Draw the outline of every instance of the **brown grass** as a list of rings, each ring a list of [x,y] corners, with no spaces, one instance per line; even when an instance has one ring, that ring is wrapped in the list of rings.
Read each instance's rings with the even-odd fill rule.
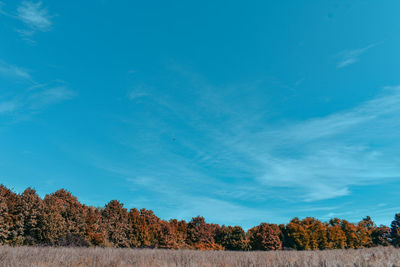
[[[251,252],[198,251],[180,250],[176,251],[170,250],[130,249],[95,248],[66,248],[44,247],[15,247],[1,246],[0,251],[0,266],[27,266],[31,267],[52,266],[147,266],[151,267],[178,266],[238,266],[242,267],[261,266],[294,266],[298,267],[315,266],[400,266],[400,249],[390,247],[353,250],[309,251],[285,251]]]

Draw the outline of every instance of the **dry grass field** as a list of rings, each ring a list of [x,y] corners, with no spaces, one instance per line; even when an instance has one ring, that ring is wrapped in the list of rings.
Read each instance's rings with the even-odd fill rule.
[[[309,251],[281,251],[259,252],[240,252],[172,250],[130,249],[95,248],[66,248],[44,247],[14,247],[2,246],[0,249],[0,262],[1,266],[31,266],[29,267],[54,266],[147,266],[151,267],[178,266],[242,266],[294,266],[298,267],[311,266],[400,266],[400,249],[396,249],[391,247],[353,250]]]

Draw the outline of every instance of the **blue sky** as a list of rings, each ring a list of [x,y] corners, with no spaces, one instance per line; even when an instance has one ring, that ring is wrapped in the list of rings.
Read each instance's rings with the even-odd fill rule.
[[[369,214],[377,223],[389,224],[396,212],[400,212],[400,119],[400,41],[398,15],[400,1],[249,1],[124,1],[91,0],[82,2],[70,1],[2,1],[0,8],[0,182],[20,192],[31,185],[43,196],[60,188],[68,189],[87,205],[102,206],[112,199],[119,199],[128,208],[148,208],[164,219],[175,218],[188,220],[200,213],[210,222],[240,225],[247,229],[262,222],[284,223],[295,217],[313,216],[322,220],[338,217],[356,221]]]

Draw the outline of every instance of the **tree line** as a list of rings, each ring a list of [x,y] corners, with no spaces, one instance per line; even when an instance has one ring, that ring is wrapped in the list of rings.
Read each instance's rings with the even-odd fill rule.
[[[150,210],[133,208],[128,211],[121,202],[114,199],[101,208],[83,205],[69,192],[63,189],[47,195],[42,200],[33,188],[28,188],[20,195],[0,184],[0,244],[6,244],[14,246],[23,245],[68,246],[89,246],[145,248],[186,249],[211,250],[279,250],[283,249],[314,250],[356,248],[379,246],[400,246],[400,214],[396,214],[390,228],[383,225],[377,226],[368,216],[358,223],[351,223],[345,220],[334,218],[325,223],[314,218],[308,217],[301,220],[297,218],[292,219],[287,225],[263,223],[250,229],[246,232],[239,226],[229,226],[207,223],[203,217],[199,216],[193,218],[188,222],[181,220],[172,219],[168,221],[160,219]]]

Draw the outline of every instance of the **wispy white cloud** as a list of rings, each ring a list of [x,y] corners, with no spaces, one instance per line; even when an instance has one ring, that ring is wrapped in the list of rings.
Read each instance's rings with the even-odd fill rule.
[[[47,85],[32,91],[28,89],[16,94],[9,96],[6,100],[0,101],[0,115],[6,116],[9,115],[13,115],[14,118],[23,116],[25,118],[30,115],[41,111],[45,109],[46,107],[54,105],[64,101],[69,100],[76,96],[76,93],[65,86],[58,86],[52,87]]]
[[[296,198],[308,201],[314,201],[340,197],[351,194],[350,187],[356,185],[363,185],[383,182],[388,179],[398,178],[400,175],[400,168],[395,165],[400,161],[394,158],[393,163],[389,164],[385,156],[376,151],[365,148],[349,147],[341,147],[333,142],[327,147],[323,147],[319,148],[315,147],[309,148],[305,155],[298,156],[297,158],[287,158],[275,156],[265,160],[265,172],[263,176],[259,178],[261,183],[267,186],[278,188],[294,188],[297,194]]]
[[[395,133],[400,133],[400,124],[397,119],[400,114],[400,87],[385,87],[381,94],[348,110],[335,112],[324,117],[313,118],[299,122],[287,123],[283,126],[271,126],[252,110],[247,109],[246,105],[238,105],[227,97],[221,98],[221,94],[224,90],[205,84],[195,75],[193,83],[201,87],[202,94],[190,105],[174,102],[165,103],[158,99],[160,104],[199,134],[203,136],[202,140],[179,140],[180,145],[184,145],[185,149],[198,156],[196,159],[198,163],[219,169],[221,174],[236,178],[243,174],[256,179],[244,179],[246,190],[242,190],[239,198],[245,198],[253,193],[267,195],[277,198],[282,198],[281,190],[289,190],[291,199],[302,201],[316,201],[341,197],[351,194],[353,186],[379,183],[400,177],[400,158],[388,158],[393,154],[388,147],[370,146],[370,143],[378,143],[382,140],[391,140],[396,143]],[[216,116],[224,118],[223,122],[215,123]],[[235,185],[227,188],[235,191]],[[165,130],[167,125],[160,126]],[[264,129],[260,125],[267,125]]]
[[[394,133],[399,133],[400,127],[397,118],[400,114],[400,88],[396,87],[386,88],[383,95],[375,98],[349,110],[332,114],[325,117],[312,119],[289,126],[259,132],[256,136],[246,138],[254,142],[242,141],[237,143],[235,147],[240,153],[244,153],[250,158],[258,163],[258,168],[263,170],[258,179],[265,187],[284,188],[291,188],[296,191],[297,198],[309,201],[313,201],[339,197],[351,194],[351,186],[378,183],[400,177],[400,158],[393,157],[393,154],[388,147],[370,147],[370,142],[378,143],[382,140],[391,140],[393,146],[397,144]],[[274,151],[289,151],[283,155]],[[267,142],[268,139],[268,145],[259,145]]]
[[[55,81],[47,84],[45,83],[40,83],[36,82],[29,72],[23,68],[9,64],[4,61],[0,60],[0,76],[6,77],[11,88],[2,91],[0,97],[0,115],[6,116],[12,114],[14,118],[22,115],[25,117],[31,113],[36,113],[49,106],[71,99],[76,96],[76,92],[70,89],[61,81]]]
[[[390,147],[382,146],[370,146],[370,142],[377,144],[383,140],[392,142],[392,147],[399,145],[395,136],[400,132],[400,124],[397,119],[400,114],[400,87],[385,87],[381,95],[346,111],[339,111],[327,116],[290,124],[290,126],[275,126],[253,132],[249,130],[263,123],[260,119],[238,125],[238,120],[230,126],[221,128],[217,127],[220,133],[214,136],[219,142],[225,145],[229,152],[225,160],[230,164],[237,166],[258,177],[255,186],[270,189],[276,188],[278,193],[290,188],[291,198],[306,201],[315,201],[345,196],[351,194],[351,187],[357,185],[365,185],[379,183],[400,177],[400,157],[394,157]],[[253,117],[251,113],[243,111],[243,115],[249,118]],[[209,160],[216,160],[214,156]]]
[[[71,90],[64,86],[56,86],[58,87],[46,88],[38,92],[33,93],[28,97],[28,101],[30,108],[35,109],[41,108],[58,103],[65,100],[68,100],[74,97],[76,94],[75,92]]]
[[[338,54],[338,56],[340,59],[340,60],[337,64],[337,68],[342,68],[355,63],[359,61],[360,56],[362,55],[368,50],[376,46],[378,44],[372,44],[362,48],[361,48],[350,50],[343,51]]]
[[[30,1],[23,1],[17,9],[17,18],[25,24],[29,29],[30,27],[31,32],[40,31],[44,32],[50,30],[52,26],[51,16],[48,13],[48,9],[42,6],[42,2],[35,3]]]
[[[343,132],[350,131],[352,128],[369,122],[385,115],[400,112],[400,86],[393,87],[385,87],[383,94],[373,99],[360,104],[360,105],[350,110],[344,111],[339,111],[330,115],[320,118],[315,118],[303,121],[299,123],[295,123],[283,129],[279,129],[275,134],[282,136],[283,133],[286,138],[302,141],[315,140],[321,138],[328,138],[332,136],[337,135]]]
[[[17,78],[29,80],[31,79],[31,76],[28,71],[22,68],[12,65],[8,64],[5,62],[0,60],[0,75],[9,77],[13,78]]]
[[[54,16],[50,15],[47,8],[43,6],[41,1],[36,2],[30,1],[23,1],[17,8],[15,12],[5,10],[4,7],[5,6],[3,2],[0,2],[0,14],[9,18],[17,20],[23,23],[24,28],[19,28],[15,30],[27,41],[34,42],[31,38],[37,32],[46,32],[51,30],[53,24],[52,19]]]

